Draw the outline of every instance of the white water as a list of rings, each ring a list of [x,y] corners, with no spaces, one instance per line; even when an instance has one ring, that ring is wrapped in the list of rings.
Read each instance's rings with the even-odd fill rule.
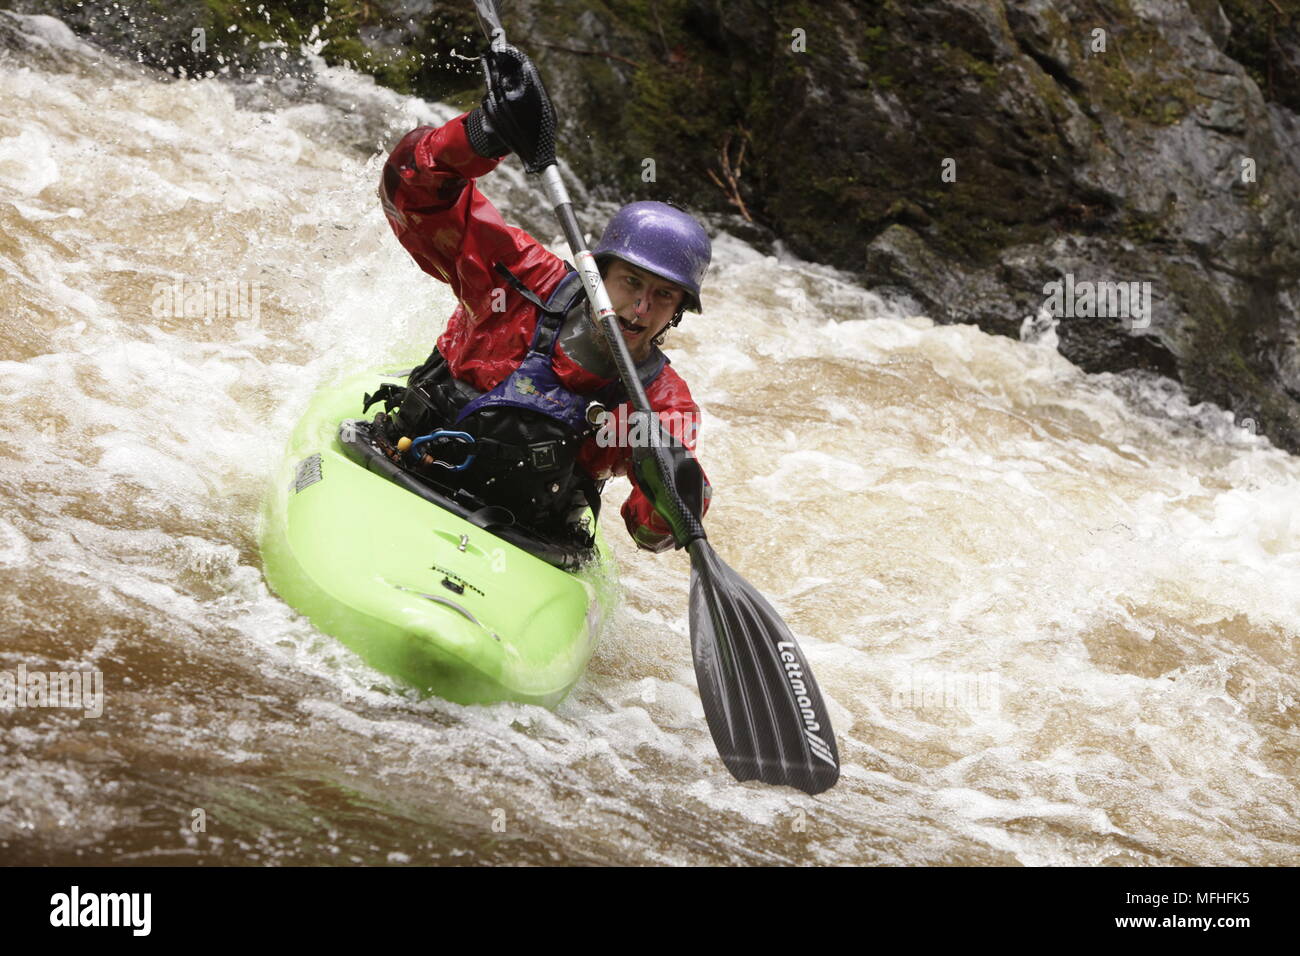
[[[0,713],[0,857],[17,862],[85,860],[469,862],[1297,863],[1297,606],[1300,601],[1300,464],[1209,406],[1189,407],[1177,386],[1146,377],[1084,375],[1051,349],[907,316],[828,269],[762,255],[727,235],[717,237],[705,306],[670,337],[670,354],[705,411],[701,457],[718,494],[707,523],[717,550],[774,602],[800,639],[832,708],[844,769],[840,785],[820,798],[732,781],[715,756],[695,690],[686,631],[686,558],[637,554],[616,517],[627,484],[607,488],[606,532],[620,559],[626,601],[579,688],[556,712],[514,705],[469,708],[411,697],[300,619],[264,586],[257,551],[256,509],[298,415],[320,384],[399,355],[423,356],[454,305],[446,289],[419,271],[391,235],[374,194],[383,152],[405,130],[455,113],[379,89],[351,72],[321,69],[313,103],[286,102],[218,81],[168,82],[97,55],[53,19],[0,17],[20,47],[0,58],[0,448],[0,670],[100,667],[107,685],[104,717],[31,709]],[[258,317],[190,319],[154,315],[155,285],[176,280],[260,283]],[[539,200],[512,162],[482,184],[508,217],[552,240]]]

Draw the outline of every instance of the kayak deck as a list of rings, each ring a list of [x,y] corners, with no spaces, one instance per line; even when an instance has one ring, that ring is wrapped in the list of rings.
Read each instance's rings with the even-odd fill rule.
[[[581,677],[612,607],[618,589],[609,552],[597,532],[597,558],[575,573],[567,573],[366,469],[347,455],[337,436],[340,422],[361,414],[361,395],[396,375],[372,372],[353,377],[318,394],[290,439],[289,454],[263,507],[262,549],[265,573],[271,588],[324,632],[339,639],[375,669],[399,678],[423,692],[461,703],[488,703],[507,700],[555,706]]]

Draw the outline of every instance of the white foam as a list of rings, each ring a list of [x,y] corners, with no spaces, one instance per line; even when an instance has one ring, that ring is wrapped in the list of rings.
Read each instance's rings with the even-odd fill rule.
[[[17,135],[0,139],[0,189],[10,190],[26,197],[36,197],[60,178],[59,166],[55,160],[51,141],[41,130],[32,128],[25,128]]]
[[[528,706],[467,707],[416,699],[271,596],[256,560],[256,510],[304,404],[322,383],[397,355],[425,355],[455,304],[448,289],[418,269],[393,237],[374,196],[383,157],[357,154],[352,144],[457,113],[382,89],[354,72],[318,66],[319,102],[241,111],[231,87],[212,81],[157,83],[141,75],[7,70],[0,77],[15,133],[0,149],[0,200],[24,229],[0,264],[24,311],[0,366],[0,420],[13,441],[1,472],[14,514],[0,522],[0,566],[36,568],[43,586],[7,596],[2,625],[21,626],[66,607],[81,620],[129,622],[74,649],[110,665],[146,639],[163,660],[183,659],[213,701],[192,705],[150,670],[123,678],[122,693],[138,693],[172,715],[161,759],[212,755],[256,773],[266,764],[337,767],[379,807],[404,820],[426,820],[448,806],[498,807],[580,842],[592,859],[641,862],[790,861],[790,807],[808,812],[805,861],[1096,863],[1138,845],[1192,863],[1278,863],[1283,851],[1259,834],[1293,826],[1300,800],[1279,769],[1290,746],[1271,721],[1297,699],[1293,639],[1300,589],[1297,462],[1210,405],[1191,405],[1179,387],[1138,374],[1087,376],[1052,349],[916,316],[841,273],[719,234],[704,294],[706,309],[669,336],[670,352],[704,411],[702,462],[717,492],[707,521],[713,543],[792,623],[826,695],[844,763],[841,786],[816,799],[730,780],[708,735],[692,666],[685,555],[638,553],[617,516],[629,483],[610,483],[602,526],[624,572],[625,600],[582,683],[555,713]],[[194,321],[152,314],[153,283],[235,278],[264,283],[261,319]],[[554,238],[546,204],[513,160],[481,185],[507,218]],[[996,675],[997,707],[929,706],[902,693],[923,675]],[[34,807],[53,782],[45,766],[30,786],[5,767],[13,800]],[[79,58],[78,40],[40,20],[31,33]],[[612,206],[583,205],[589,232]],[[76,799],[104,808],[88,787]]]
[[[0,518],[0,566],[5,567],[23,566],[28,562],[31,551],[30,544],[27,538],[10,522]]]

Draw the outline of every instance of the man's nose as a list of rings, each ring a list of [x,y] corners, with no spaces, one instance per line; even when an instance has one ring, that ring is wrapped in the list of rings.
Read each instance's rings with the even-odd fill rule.
[[[637,299],[635,303],[634,310],[636,315],[642,316],[648,313],[649,309],[649,296],[642,296]]]

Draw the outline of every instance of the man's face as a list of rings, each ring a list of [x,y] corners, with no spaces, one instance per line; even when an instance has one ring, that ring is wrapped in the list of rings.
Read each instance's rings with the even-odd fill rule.
[[[685,293],[682,287],[662,279],[642,269],[619,260],[613,260],[607,269],[604,281],[614,309],[618,316],[627,345],[635,361],[640,362],[649,357],[653,340],[669,323],[684,299]]]

